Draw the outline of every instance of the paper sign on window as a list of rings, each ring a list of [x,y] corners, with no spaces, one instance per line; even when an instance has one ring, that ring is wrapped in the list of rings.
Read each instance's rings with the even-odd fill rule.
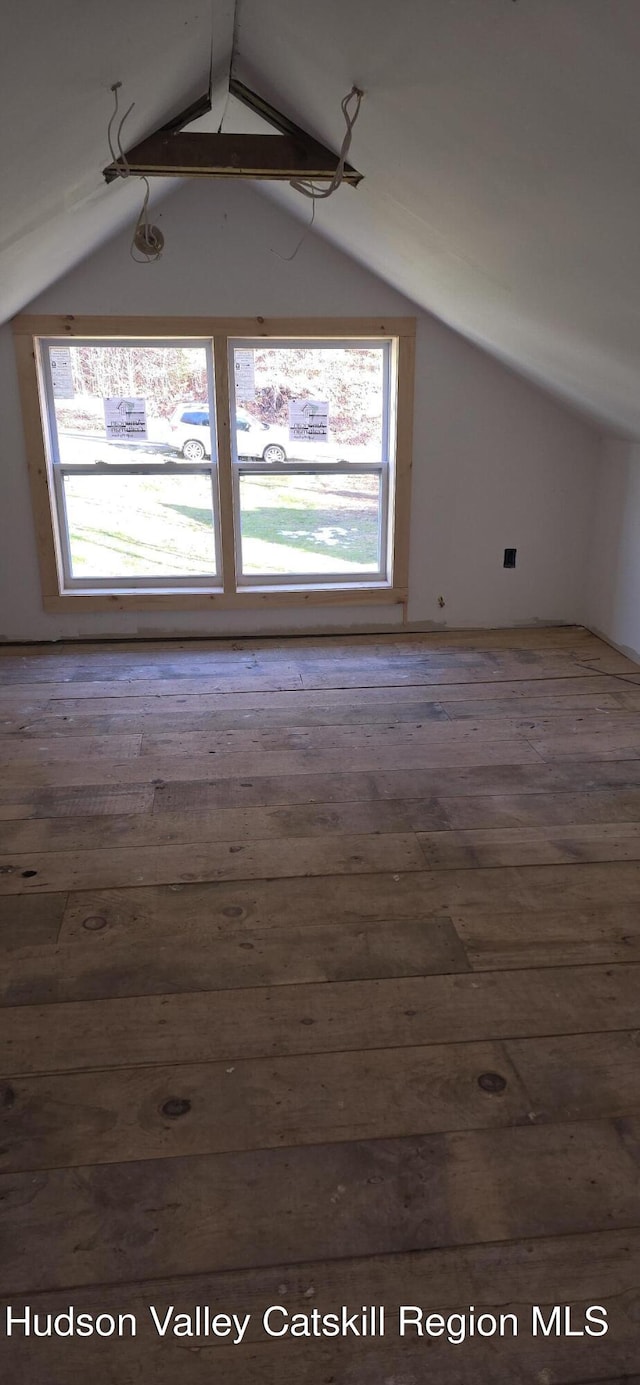
[[[65,347],[51,348],[49,357],[54,398],[64,398],[69,399],[74,397],[74,390],[70,349]]]
[[[289,441],[326,441],[328,437],[329,402],[307,399],[289,401]]]
[[[147,434],[146,400],[142,399],[126,397],[110,397],[104,399],[105,428],[108,440],[146,440]]]
[[[246,402],[255,400],[255,364],[254,351],[250,349],[236,349],[234,353],[234,361],[236,396],[236,402]]]

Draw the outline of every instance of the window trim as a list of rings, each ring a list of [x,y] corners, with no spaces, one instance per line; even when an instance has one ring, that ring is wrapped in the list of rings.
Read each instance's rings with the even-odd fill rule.
[[[408,593],[408,541],[412,452],[415,343],[416,319],[260,318],[39,316],[21,315],[12,320],[44,609],[53,611],[249,609],[313,605],[406,604]],[[219,515],[217,585],[213,586],[177,579],[171,586],[143,587],[112,588],[107,579],[91,588],[61,588],[59,576],[64,570],[54,497],[47,403],[43,380],[41,340],[118,343],[124,339],[150,345],[167,340],[192,345],[213,343],[214,394],[218,444],[217,455]],[[240,463],[233,463],[229,358],[232,341],[279,341],[340,342],[389,340],[391,344],[390,436],[395,442],[395,484],[390,490],[387,532],[389,581],[385,579],[334,581],[303,579],[236,584],[236,544],[233,487]],[[372,471],[374,466],[352,464],[353,469]]]

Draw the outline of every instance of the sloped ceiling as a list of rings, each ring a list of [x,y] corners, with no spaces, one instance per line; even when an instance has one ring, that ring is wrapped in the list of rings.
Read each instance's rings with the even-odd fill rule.
[[[355,80],[366,92],[350,156],[366,180],[317,206],[315,228],[411,298],[505,361],[614,429],[640,437],[640,0],[388,0],[237,0],[234,73],[335,149],[344,132],[338,103]],[[15,311],[130,218],[138,189],[101,186],[111,82],[121,79],[126,101],[137,100],[126,133],[130,143],[184,106],[206,86],[213,28],[215,126],[222,114],[233,32],[233,0],[214,0],[214,6],[173,0],[61,0],[47,7],[30,0],[5,0],[6,38],[0,87],[3,108],[1,273],[3,315]],[[261,189],[307,220],[310,205],[290,188],[265,183]],[[233,101],[226,107],[225,128],[246,128]]]
[[[221,119],[227,94],[233,34],[234,0],[201,0],[55,0],[2,0],[3,44],[0,54],[0,105],[2,137],[0,151],[0,321],[5,320],[124,225],[135,222],[142,201],[139,183],[106,187],[101,174],[108,161],[107,126],[114,107],[111,84],[121,80],[121,112],[136,101],[122,134],[125,148],[175,115],[207,90],[213,48],[212,119]],[[154,183],[154,199],[176,186],[168,181]]]

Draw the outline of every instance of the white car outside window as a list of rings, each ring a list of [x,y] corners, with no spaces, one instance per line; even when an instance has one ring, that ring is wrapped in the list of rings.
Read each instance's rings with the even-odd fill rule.
[[[264,423],[245,413],[238,411],[236,415],[236,443],[238,459],[253,458],[276,464],[288,461],[367,461],[367,447],[323,442],[291,441],[287,425]],[[209,415],[206,406],[195,404],[183,404],[176,409],[169,425],[169,438],[172,446],[176,447],[188,461],[198,461],[211,455],[211,441]]]

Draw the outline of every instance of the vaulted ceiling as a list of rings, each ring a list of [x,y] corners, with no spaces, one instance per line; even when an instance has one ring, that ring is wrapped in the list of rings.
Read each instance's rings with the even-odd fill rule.
[[[619,432],[640,433],[640,0],[384,0],[206,0],[61,0],[45,6],[35,0],[5,0],[0,85],[2,109],[0,264],[0,313],[5,319],[133,217],[140,204],[138,186],[102,184],[112,82],[122,80],[124,103],[137,102],[125,130],[129,144],[175,114],[206,88],[213,53],[213,111],[207,128],[250,128],[240,107],[225,99],[232,49],[234,74],[336,150],[344,133],[339,101],[355,81],[367,91],[352,143],[352,161],[366,176],[357,191],[346,187],[317,207],[315,228],[410,297],[506,362]],[[306,221],[310,204],[287,186],[264,184],[260,188]]]

